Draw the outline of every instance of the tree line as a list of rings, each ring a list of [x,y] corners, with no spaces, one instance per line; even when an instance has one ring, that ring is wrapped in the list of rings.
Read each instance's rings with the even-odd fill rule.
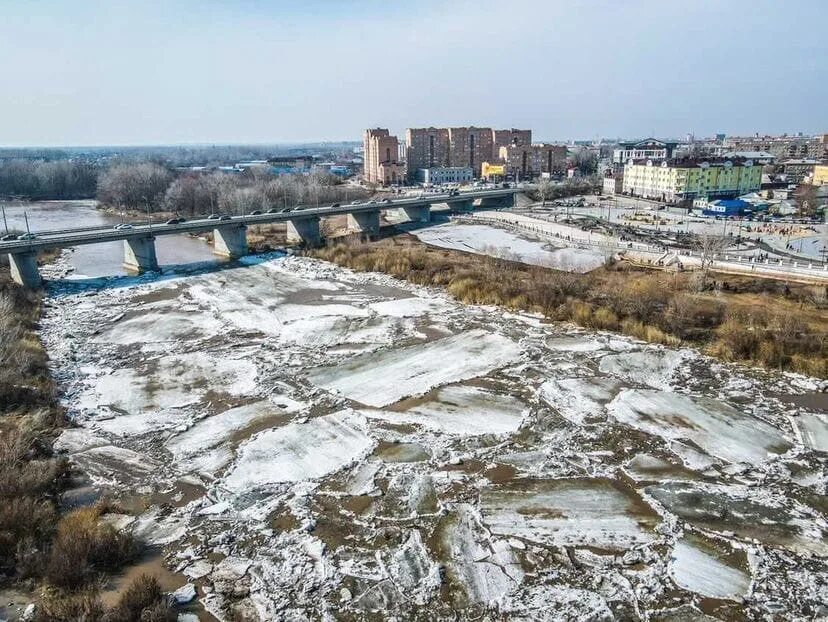
[[[34,200],[60,200],[97,198],[104,207],[129,211],[172,212],[188,216],[218,212],[239,213],[305,204],[323,204],[335,201],[363,198],[368,192],[343,184],[339,178],[324,171],[314,171],[307,175],[273,175],[267,167],[254,167],[241,172],[221,172],[181,171],[160,162],[146,161],[119,161],[105,167],[90,162],[66,160],[32,160],[23,158],[0,160],[0,197],[19,197]]]
[[[23,197],[36,200],[55,199],[78,199],[95,197],[100,168],[95,165],[87,162],[67,160],[34,160],[13,158],[0,161],[0,197]]]

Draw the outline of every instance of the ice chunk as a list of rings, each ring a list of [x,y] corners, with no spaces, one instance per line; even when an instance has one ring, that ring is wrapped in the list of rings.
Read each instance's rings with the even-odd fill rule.
[[[550,380],[541,385],[538,392],[541,398],[556,409],[561,415],[573,423],[580,425],[584,424],[585,419],[601,417],[605,411],[604,404],[614,397],[622,385],[619,381],[609,378],[593,377],[595,378],[570,378],[558,380]]]
[[[481,330],[472,330],[424,344],[358,356],[336,367],[320,368],[311,372],[309,377],[312,382],[331,391],[336,391],[355,401],[371,406],[380,407],[393,403],[406,396],[419,395],[438,385],[476,377],[508,364],[519,356],[520,348],[516,343],[502,335]]]
[[[679,366],[689,353],[683,350],[678,351],[663,349],[650,348],[640,351],[607,355],[600,359],[599,368],[601,372],[614,375],[632,382],[660,389],[668,389],[671,384],[671,379]]]
[[[670,573],[676,584],[683,588],[711,598],[732,599],[737,600],[746,595],[750,586],[750,577],[744,570],[724,560],[723,556],[711,546],[707,545],[697,538],[685,537],[678,541],[673,550],[670,568]]]
[[[473,436],[485,434],[508,434],[514,432],[520,427],[526,412],[526,405],[515,398],[476,387],[460,385],[451,385],[438,390],[435,395],[435,399],[400,412],[365,410],[366,416],[397,423],[412,423],[449,434],[461,436]]]
[[[658,515],[632,490],[615,481],[604,479],[573,478],[566,479],[515,481],[499,487],[486,489],[481,493],[481,509],[484,521],[493,533],[556,545],[591,546],[621,551],[637,544],[650,542],[653,538],[652,530],[659,521]]]
[[[808,413],[792,418],[798,432],[804,445],[816,451],[828,452],[828,415]]]
[[[304,424],[294,423],[258,434],[240,447],[238,459],[223,481],[225,487],[237,493],[269,484],[318,478],[338,470],[358,458],[367,455],[373,448],[376,442],[365,432],[365,417],[347,410],[312,419]]]
[[[619,421],[650,434],[661,436],[666,439],[689,439],[709,454],[733,463],[745,462],[758,465],[774,454],[782,454],[792,447],[775,427],[719,401],[704,397],[692,398],[678,393],[650,390],[624,390],[608,406],[609,412]]]

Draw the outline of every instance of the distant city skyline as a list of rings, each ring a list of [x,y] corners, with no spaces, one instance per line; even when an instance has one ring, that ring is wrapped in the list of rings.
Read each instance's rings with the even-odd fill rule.
[[[266,0],[150,2],[45,0],[34,4],[0,0],[0,86],[0,147],[252,144],[359,141],[366,127],[385,127],[402,137],[406,127],[467,126],[531,128],[537,140],[664,137],[770,134],[828,132],[824,101],[828,100],[828,39],[819,35],[816,19],[826,8],[820,0],[801,0],[785,3],[768,0],[698,1],[679,3],[633,0],[629,2],[537,0],[393,3],[376,0],[283,2]]]

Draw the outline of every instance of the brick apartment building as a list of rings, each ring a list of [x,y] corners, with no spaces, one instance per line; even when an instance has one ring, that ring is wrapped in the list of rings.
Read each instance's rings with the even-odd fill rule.
[[[406,169],[404,164],[399,161],[399,142],[396,136],[391,135],[386,128],[367,129],[364,133],[364,163],[363,174],[366,181],[383,185],[402,183],[406,177]]]

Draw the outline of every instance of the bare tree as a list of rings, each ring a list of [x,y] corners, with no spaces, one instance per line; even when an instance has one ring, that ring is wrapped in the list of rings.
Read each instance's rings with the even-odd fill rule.
[[[700,270],[701,276],[700,289],[706,289],[710,270],[718,255],[722,254],[728,245],[728,240],[722,236],[718,236],[705,232],[696,237],[694,247],[700,252]]]
[[[547,200],[553,197],[556,191],[556,184],[548,179],[541,179],[537,184],[537,192],[542,202],[542,206],[545,206]]]
[[[172,173],[162,166],[148,161],[135,164],[118,164],[107,170],[100,178],[98,184],[98,198],[103,204],[133,209],[154,209],[159,207],[163,202],[164,195],[172,179]]]

